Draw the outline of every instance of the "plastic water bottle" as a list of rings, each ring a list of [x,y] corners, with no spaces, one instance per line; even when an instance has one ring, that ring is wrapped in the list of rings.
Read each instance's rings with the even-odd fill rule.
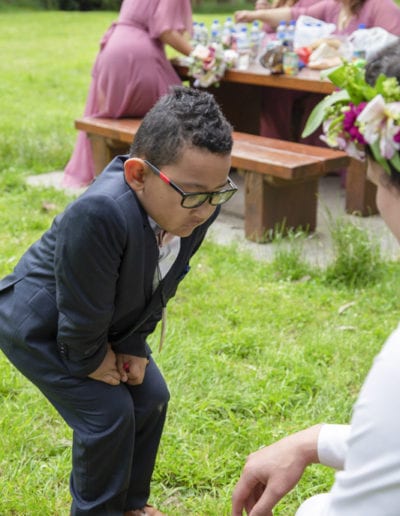
[[[192,34],[191,43],[193,47],[200,43],[200,27],[199,23],[194,21],[192,27]]]
[[[291,52],[294,48],[294,42],[296,26],[296,22],[295,20],[291,20],[287,27],[285,40],[285,44]]]
[[[286,31],[287,33],[286,27],[286,23],[285,21],[281,21],[278,25],[277,29],[276,30],[276,39],[283,45],[285,41],[286,37]]]
[[[356,39],[353,44],[353,60],[356,60],[360,59],[365,60],[367,55],[367,54],[366,50],[362,41],[357,41],[357,39]],[[358,25],[358,30],[364,30],[366,29],[366,25],[362,23]]]
[[[237,68],[240,70],[245,70],[249,67],[250,61],[250,47],[247,29],[247,27],[243,27],[237,35],[236,40],[236,48],[238,55],[238,61]]]
[[[220,43],[221,41],[220,33],[216,30],[212,30],[210,34],[209,41],[212,43]]]
[[[254,21],[250,29],[249,41],[250,43],[250,60],[254,62],[256,60],[259,53],[260,46],[262,34],[259,25],[258,21]]]
[[[199,38],[198,43],[206,46],[208,43],[208,30],[204,23],[205,22],[200,22],[198,31],[199,33]]]
[[[220,43],[221,41],[221,27],[220,23],[218,19],[214,19],[211,25],[210,34],[210,41],[216,43]]]
[[[234,23],[232,17],[227,17],[223,25],[223,27],[221,33],[221,41],[225,49],[231,48],[232,44],[232,35],[234,28]]]

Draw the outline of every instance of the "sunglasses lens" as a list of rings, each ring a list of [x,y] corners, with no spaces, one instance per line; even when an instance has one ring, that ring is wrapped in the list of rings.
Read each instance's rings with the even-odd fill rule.
[[[224,203],[228,201],[233,196],[236,191],[237,190],[228,190],[222,192],[214,193],[211,198],[210,203],[213,205],[219,205]]]
[[[204,203],[207,199],[208,198],[208,194],[195,194],[191,195],[189,194],[184,197],[182,201],[182,206],[186,208],[194,208],[199,206]]]

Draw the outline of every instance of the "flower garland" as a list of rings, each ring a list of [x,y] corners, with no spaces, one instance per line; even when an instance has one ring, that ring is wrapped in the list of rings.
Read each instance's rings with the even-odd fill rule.
[[[369,146],[374,159],[390,174],[389,164],[400,173],[400,157],[398,152],[400,148],[400,86],[395,77],[389,78],[382,74],[378,78],[374,86],[369,85],[365,79],[365,65],[355,62],[345,62],[340,66],[327,73],[327,77],[340,89],[327,97],[316,106],[310,115],[302,136],[306,137],[312,133],[322,124],[323,134],[321,138],[328,146],[337,148],[346,151],[350,156],[364,161],[366,154],[364,147]]]
[[[232,68],[236,63],[239,54],[233,50],[229,49],[225,50],[221,44],[216,43],[212,43],[207,46],[199,44],[194,48],[189,57],[189,75],[195,79],[194,84],[195,87],[208,87],[213,84],[218,85],[226,70]]]

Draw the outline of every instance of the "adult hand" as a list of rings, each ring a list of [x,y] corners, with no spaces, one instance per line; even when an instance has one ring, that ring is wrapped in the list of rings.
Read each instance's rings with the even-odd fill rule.
[[[279,500],[295,486],[301,477],[308,464],[319,461],[317,451],[318,437],[321,425],[317,425],[289,436],[271,445],[249,455],[241,476],[234,490],[232,498],[232,516],[241,516],[244,509],[249,516],[272,516],[272,510]]]
[[[235,22],[240,23],[246,23],[251,22],[257,20],[256,11],[242,10],[238,11],[236,11],[234,15],[235,19]]]
[[[149,359],[145,357],[141,357],[125,354],[117,354],[117,364],[118,370],[121,376],[121,380],[131,385],[139,385],[143,383],[147,365],[149,364]]]
[[[121,380],[121,376],[117,368],[116,356],[111,347],[109,343],[108,345],[107,352],[102,362],[98,368],[92,373],[88,375],[91,378],[114,386],[119,385]]]

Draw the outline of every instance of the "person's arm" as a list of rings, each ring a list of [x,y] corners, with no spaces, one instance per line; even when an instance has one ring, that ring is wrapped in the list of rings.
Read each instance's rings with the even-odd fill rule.
[[[241,476],[234,490],[232,501],[232,516],[242,516],[243,509],[251,516],[272,516],[272,510],[282,497],[292,489],[299,481],[306,467],[310,464],[319,462],[318,451],[318,439],[322,425],[316,425],[286,437],[281,440],[250,455],[247,460]]]
[[[115,292],[126,235],[126,221],[117,203],[106,196],[93,196],[89,201],[81,197],[67,209],[59,220],[55,253],[55,274],[57,286],[57,304],[59,312],[57,341],[60,351],[71,374],[75,376],[85,377],[101,368],[100,375],[104,372],[103,366],[114,370],[114,365],[109,360],[108,333],[114,307]]]
[[[291,19],[291,8],[287,7],[283,7],[279,8],[269,9],[265,9],[250,11],[246,10],[240,11],[235,11],[235,21],[239,23],[247,23],[255,21],[260,21],[269,24],[272,28],[276,28],[281,21],[289,22]]]
[[[190,43],[186,37],[178,31],[174,30],[169,30],[164,32],[160,35],[160,39],[162,43],[170,46],[179,52],[185,55],[189,55],[192,51],[192,47]]]
[[[267,1],[269,0],[257,0],[255,4],[255,9],[258,10],[263,9],[267,9],[271,8],[271,4]]]

